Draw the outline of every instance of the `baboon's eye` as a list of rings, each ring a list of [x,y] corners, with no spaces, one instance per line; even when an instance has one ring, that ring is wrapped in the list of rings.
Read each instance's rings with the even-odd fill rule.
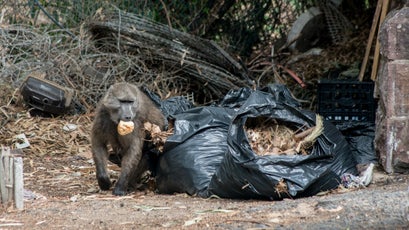
[[[121,103],[117,100],[110,100],[108,101],[107,101],[104,103],[107,108],[112,109],[119,109],[121,105]]]
[[[123,105],[128,105],[134,107],[138,106],[137,105],[137,102],[132,100],[120,100],[120,103]]]
[[[127,104],[132,104],[135,102],[131,100],[120,100],[120,103]]]

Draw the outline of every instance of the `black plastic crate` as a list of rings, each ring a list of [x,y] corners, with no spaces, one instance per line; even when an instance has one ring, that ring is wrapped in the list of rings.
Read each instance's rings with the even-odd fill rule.
[[[333,122],[362,121],[374,122],[375,120],[376,101],[373,96],[374,90],[374,82],[345,81],[325,80],[321,80],[318,84],[318,100],[317,113],[324,117],[325,120],[329,120]]]

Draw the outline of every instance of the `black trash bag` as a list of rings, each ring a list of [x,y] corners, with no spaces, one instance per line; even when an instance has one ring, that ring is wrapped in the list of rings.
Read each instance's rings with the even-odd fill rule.
[[[141,87],[143,92],[158,106],[159,106],[165,117],[168,118],[176,114],[187,110],[193,108],[193,103],[188,100],[184,97],[180,96],[172,97],[162,101],[159,96],[155,93],[149,90],[147,87],[143,86],[144,87]]]
[[[221,162],[227,150],[227,132],[234,113],[232,109],[217,107],[199,107],[171,116],[175,119],[174,128],[174,134],[168,138],[164,146],[163,154],[160,157],[156,177],[156,186],[159,193],[187,193],[191,195],[195,194],[201,196],[206,190],[211,178]]]
[[[163,154],[160,155],[158,166],[156,172],[156,186],[159,193],[165,193],[170,194],[176,192],[202,196],[201,194],[207,194],[207,187],[212,177],[222,160],[227,149],[227,134],[229,126],[235,113],[233,109],[238,107],[245,102],[252,90],[249,88],[240,88],[242,89],[231,90],[224,98],[221,103],[224,106],[216,106],[218,105],[194,108],[188,111],[184,98],[174,98],[173,103],[166,101],[162,103],[161,107],[164,114],[169,114],[168,119],[174,120],[174,134],[167,139],[163,149]],[[178,106],[182,106],[181,110]]]
[[[190,109],[194,107],[192,102],[191,102],[184,97],[178,96],[177,97],[173,97],[162,101],[161,105],[161,109],[164,114],[164,116],[168,118],[172,116]]]
[[[281,84],[270,84],[258,90],[260,91],[269,93],[274,96],[275,100],[290,105],[294,107],[300,107],[300,103],[295,99],[293,97],[291,93],[285,85]],[[230,90],[222,100],[218,104],[219,106],[233,108],[237,108],[244,104],[248,98],[254,90],[247,87],[243,88]]]
[[[195,194],[202,197],[207,197],[214,195],[227,198],[256,199],[280,199],[286,197],[297,197],[314,195],[319,192],[337,187],[340,183],[340,176],[345,172],[356,174],[355,163],[348,145],[340,132],[329,122],[324,122],[324,134],[318,137],[309,156],[259,156],[251,149],[243,127],[248,117],[269,117],[295,128],[315,125],[315,114],[308,111],[302,111],[288,104],[276,100],[274,95],[259,91],[248,91],[248,89],[233,91],[236,98],[243,98],[244,93],[250,92],[247,99],[241,102],[241,109],[235,109],[215,107],[203,107],[189,110],[175,115],[175,133],[165,142],[164,153],[160,156],[156,179],[158,192],[165,193],[185,192],[191,195]],[[277,185],[284,183],[287,188],[284,192],[277,192]],[[223,105],[233,105],[235,101],[231,101]]]
[[[315,126],[315,114],[308,111],[302,111],[298,109],[277,101],[271,95],[257,91],[252,93],[246,102],[238,112],[230,127],[227,140],[229,149],[218,169],[209,184],[207,196],[214,195],[227,198],[254,199],[281,199],[287,197],[294,197],[311,196],[318,192],[336,188],[340,183],[340,176],[344,173],[356,174],[356,162],[352,155],[348,144],[336,127],[329,122],[324,121],[324,133],[318,137],[309,155],[283,156],[258,156],[251,148],[244,127],[247,118],[254,117],[267,117],[275,119],[280,124],[284,124],[298,129],[306,125],[310,127]]]
[[[165,122],[165,129],[168,129],[169,124],[167,120],[172,119],[172,116],[190,109],[193,108],[193,104],[188,100],[184,97],[178,96],[169,98],[165,100],[161,101],[160,97],[156,93],[152,92],[146,87],[142,87],[143,92],[152,100],[153,100],[156,105],[159,106],[166,119]],[[142,150],[143,156],[147,158],[149,170],[152,172],[152,176],[156,176],[156,171],[159,159],[161,153],[151,141],[148,141],[152,138],[148,135],[147,135]],[[120,166],[121,157],[115,154],[111,154],[109,157],[110,161]]]
[[[289,105],[295,107],[299,108],[301,106],[299,102],[295,99],[290,91],[285,85],[281,84],[270,84],[265,87],[260,89],[260,91],[269,93],[273,95],[275,100]]]
[[[358,164],[378,163],[378,159],[376,153],[374,144],[375,132],[375,122],[362,122],[355,121],[351,122],[345,122],[335,125],[342,133],[349,144],[351,148],[352,153],[354,156]]]
[[[251,94],[253,90],[247,87],[243,87],[245,88],[235,89],[233,89],[228,92],[218,104],[218,105],[222,107],[235,108],[239,108],[247,99]]]

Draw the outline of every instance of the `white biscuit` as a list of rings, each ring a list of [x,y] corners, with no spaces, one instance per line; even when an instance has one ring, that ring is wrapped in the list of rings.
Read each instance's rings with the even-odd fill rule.
[[[123,136],[128,134],[132,132],[134,129],[134,122],[132,121],[124,122],[126,121],[120,121],[117,127],[117,130],[119,134]]]

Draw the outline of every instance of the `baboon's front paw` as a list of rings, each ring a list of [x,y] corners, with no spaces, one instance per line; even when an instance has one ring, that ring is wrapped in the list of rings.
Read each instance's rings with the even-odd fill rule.
[[[127,191],[117,187],[115,187],[113,191],[113,195],[119,196],[123,196],[127,194],[126,192]]]
[[[102,178],[98,178],[98,182],[99,186],[101,189],[102,190],[109,190],[111,186],[111,182],[109,178],[107,177],[100,177]]]

